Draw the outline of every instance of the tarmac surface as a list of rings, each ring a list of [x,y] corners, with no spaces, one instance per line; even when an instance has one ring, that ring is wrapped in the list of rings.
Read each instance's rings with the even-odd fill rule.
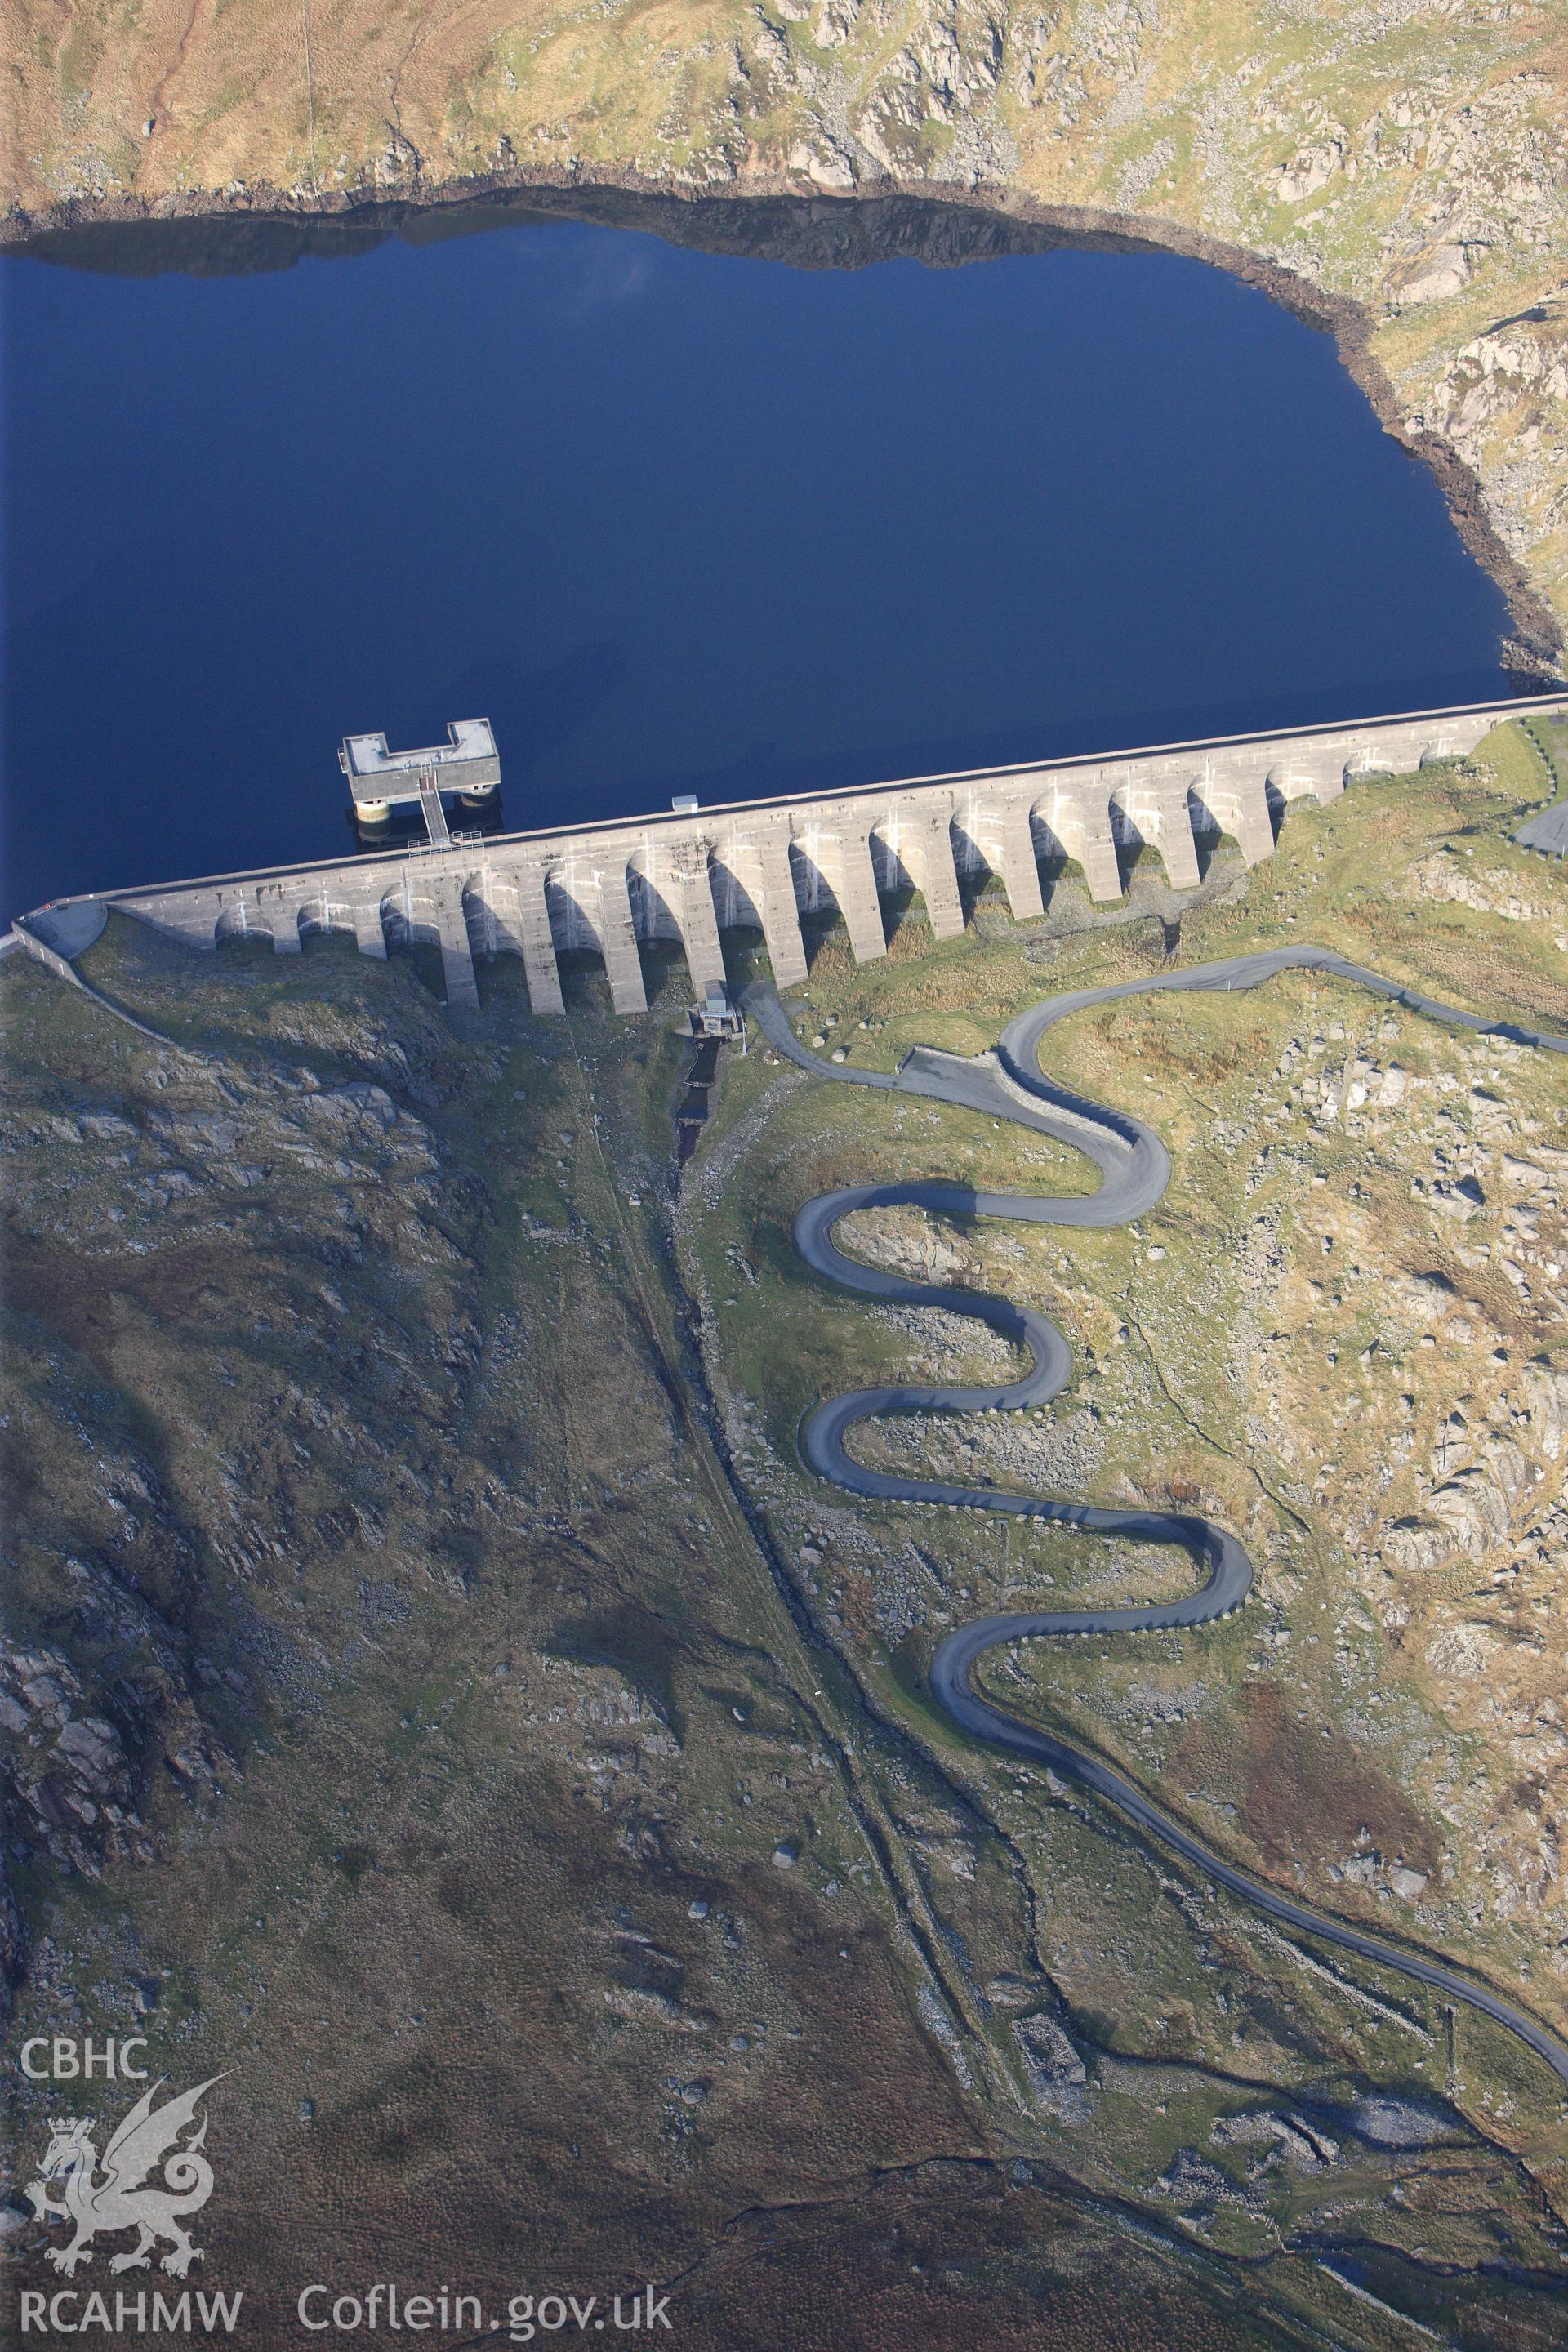
[[[972,1671],[985,1651],[1024,1640],[1195,1628],[1228,1616],[1245,1603],[1255,1576],[1249,1556],[1233,1535],[1197,1515],[1090,1505],[893,1475],[866,1468],[846,1452],[845,1438],[858,1422],[899,1414],[1006,1411],[1048,1403],[1071,1378],[1072,1354],[1058,1326],[1037,1308],[962,1287],[922,1284],[849,1258],[834,1243],[835,1225],[856,1209],[905,1205],[947,1213],[1101,1229],[1129,1223],[1156,1205],[1170,1181],[1171,1160],[1155,1131],[1136,1118],[1075,1094],[1042,1075],[1038,1049],[1052,1025],[1079,1010],[1139,993],[1252,989],[1286,970],[1318,970],[1350,982],[1446,1025],[1567,1055],[1568,1037],[1463,1013],[1312,945],[1301,945],[1171,971],[1150,979],[1051,997],[1009,1023],[995,1051],[970,1059],[917,1046],[895,1074],[852,1069],[805,1049],[773,991],[759,983],[746,992],[744,1005],[779,1053],[822,1078],[935,1098],[1030,1128],[1081,1152],[1100,1170],[1099,1190],[1084,1196],[1014,1195],[936,1181],[845,1187],[810,1199],[795,1219],[795,1242],[808,1265],[838,1286],[882,1301],[972,1316],[1030,1354],[1033,1367],[1016,1381],[987,1387],[881,1387],[848,1392],[818,1405],[804,1427],[801,1448],[818,1475],[870,1500],[1002,1514],[1185,1550],[1204,1575],[1194,1591],[1173,1601],[1138,1608],[985,1615],[951,1633],[937,1649],[930,1673],[933,1695],[952,1721],[972,1736],[1073,1777],[1214,1881],[1285,1926],[1412,1979],[1503,2024],[1568,2083],[1568,2047],[1527,2013],[1450,1966],[1282,1895],[1214,1852],[1102,1759],[1007,1714],[974,1688]]]
[[[1568,857],[1568,799],[1559,801],[1529,821],[1516,831],[1512,838],[1520,845],[1550,855]]]

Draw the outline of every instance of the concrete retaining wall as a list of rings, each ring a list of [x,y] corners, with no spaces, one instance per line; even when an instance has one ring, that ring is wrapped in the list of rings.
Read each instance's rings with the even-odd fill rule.
[[[1411,772],[1427,761],[1466,755],[1501,719],[1568,713],[1568,695],[1428,712],[1282,735],[1232,738],[1098,758],[901,782],[837,795],[759,803],[316,865],[103,894],[101,900],[204,950],[232,936],[268,936],[278,953],[295,953],[312,929],[348,931],[364,953],[384,958],[389,942],[423,941],[441,950],[449,1003],[477,1004],[476,961],[502,952],[521,956],[536,1012],[563,1011],[557,953],[585,948],[603,957],[616,1012],[643,1011],[647,1002],[638,941],[666,939],[682,943],[698,998],[722,978],[721,929],[760,929],[781,987],[805,976],[802,917],[837,909],[860,962],[885,953],[884,896],[918,889],[939,939],[963,929],[962,882],[999,876],[1016,919],[1042,914],[1041,861],[1075,861],[1097,901],[1122,895],[1121,856],[1151,846],[1177,888],[1197,884],[1199,838],[1228,835],[1251,866],[1271,853],[1279,813],[1303,796],[1327,803],[1361,775]],[[30,919],[44,927],[83,901],[61,901]]]

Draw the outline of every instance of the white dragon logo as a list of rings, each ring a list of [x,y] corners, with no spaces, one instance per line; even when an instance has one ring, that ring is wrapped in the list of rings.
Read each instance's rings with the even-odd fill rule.
[[[51,2137],[39,2176],[26,2192],[39,2220],[64,2219],[75,2226],[71,2243],[47,2251],[55,2270],[73,2277],[79,2265],[91,2260],[90,2242],[96,2237],[135,2228],[140,2235],[135,2248],[110,2258],[110,2273],[148,2266],[155,2241],[168,2241],[173,2250],[162,2258],[162,2270],[183,2277],[203,2255],[182,2225],[182,2217],[195,2213],[211,2197],[214,2173],[202,2150],[206,2135],[206,2116],[185,2147],[176,2143],[195,2118],[202,2097],[224,2076],[219,2074],[154,2109],[153,2102],[165,2077],[153,2084],[122,2119],[103,2154],[101,2179],[92,2117],[51,2118]],[[50,2182],[63,2183],[63,2196],[50,2196]],[[161,2164],[162,2179],[148,2183]]]

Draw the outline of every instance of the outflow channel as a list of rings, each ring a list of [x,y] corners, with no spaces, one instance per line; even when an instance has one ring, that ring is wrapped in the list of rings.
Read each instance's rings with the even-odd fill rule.
[[[1289,969],[1317,970],[1351,982],[1445,1024],[1568,1055],[1568,1037],[1465,1013],[1311,945],[1239,957],[1134,982],[1055,996],[1020,1014],[1005,1029],[997,1049],[971,1060],[917,1046],[895,1074],[852,1070],[805,1050],[773,992],[759,983],[747,992],[746,1005],[779,1052],[822,1077],[953,1103],[1027,1127],[1083,1152],[1101,1171],[1097,1192],[1075,1197],[997,1193],[938,1181],[845,1187],[810,1199],[795,1218],[795,1243],[808,1264],[833,1283],[868,1297],[973,1317],[1029,1352],[1034,1369],[1000,1387],[885,1387],[853,1391],[821,1403],[806,1423],[803,1444],[809,1465],[823,1477],[871,1500],[973,1508],[1186,1549],[1207,1574],[1199,1589],[1174,1602],[1135,1608],[986,1615],[944,1639],[931,1663],[931,1687],[941,1706],[964,1731],[1073,1776],[1199,1870],[1276,1920],[1415,1979],[1490,2017],[1518,2036],[1568,2084],[1568,2046],[1512,2004],[1450,1968],[1281,1895],[1215,1853],[1105,1761],[1006,1713],[974,1689],[972,1671],[984,1651],[1022,1639],[1198,1626],[1228,1615],[1245,1601],[1255,1571],[1236,1538],[1197,1515],[1088,1505],[890,1475],[864,1467],[845,1451],[845,1436],[858,1422],[889,1414],[1020,1409],[1050,1402],[1069,1380],[1071,1353],[1058,1328],[1041,1311],[983,1293],[910,1281],[844,1255],[832,1238],[837,1222],[855,1210],[906,1204],[944,1213],[1101,1229],[1127,1223],[1150,1210],[1166,1191],[1172,1166],[1163,1142],[1144,1122],[1072,1093],[1041,1076],[1037,1052],[1047,1029],[1075,1012],[1141,992],[1247,990]]]

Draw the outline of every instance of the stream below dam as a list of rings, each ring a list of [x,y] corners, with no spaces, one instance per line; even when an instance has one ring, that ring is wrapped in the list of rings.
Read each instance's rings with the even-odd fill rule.
[[[292,232],[279,253],[248,233],[183,247],[164,224],[0,260],[6,352],[5,692],[8,913],[68,893],[335,856],[353,845],[335,750],[345,733],[384,729],[395,749],[442,740],[449,719],[489,716],[500,747],[505,824],[520,830],[664,809],[681,793],[714,802],[1506,696],[1504,597],[1461,544],[1435,478],[1384,432],[1326,335],[1211,266],[1164,253],[1058,248],[932,267],[908,254],[844,269],[676,247],[646,231],[538,218],[469,235]]]

